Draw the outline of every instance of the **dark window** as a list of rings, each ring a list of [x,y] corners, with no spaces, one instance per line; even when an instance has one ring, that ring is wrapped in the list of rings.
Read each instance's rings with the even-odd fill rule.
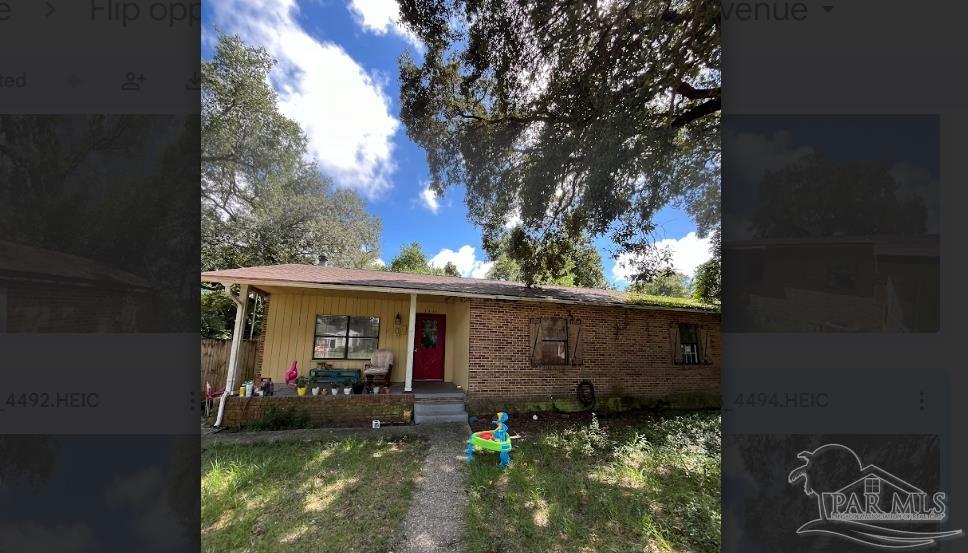
[[[316,315],[313,359],[370,359],[373,353],[378,348],[380,317],[333,315]]]
[[[539,341],[538,346],[540,349],[538,353],[538,358],[541,364],[550,365],[568,364],[568,324],[565,319],[547,318],[541,319]]]
[[[699,349],[699,333],[697,325],[693,324],[681,323],[678,325],[679,335],[679,342],[681,362],[684,364],[697,364],[700,362]]]

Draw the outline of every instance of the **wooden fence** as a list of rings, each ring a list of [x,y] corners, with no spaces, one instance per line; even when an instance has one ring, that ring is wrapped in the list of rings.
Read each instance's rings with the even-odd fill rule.
[[[226,381],[231,345],[231,340],[201,339],[201,374],[200,387],[203,398],[204,397],[206,381],[212,384],[213,391],[223,387]],[[240,346],[240,356],[239,373],[236,379],[237,384],[254,378],[255,368],[256,340],[243,340]]]

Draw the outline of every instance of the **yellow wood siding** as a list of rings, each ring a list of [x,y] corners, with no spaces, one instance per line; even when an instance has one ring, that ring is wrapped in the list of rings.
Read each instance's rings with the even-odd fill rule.
[[[265,342],[261,375],[270,377],[276,382],[281,382],[292,361],[297,360],[300,375],[308,375],[309,370],[322,362],[312,359],[316,315],[376,316],[380,318],[379,347],[392,350],[394,354],[394,367],[391,377],[392,382],[404,382],[407,347],[407,325],[410,299],[408,295],[362,292],[358,293],[274,287],[266,289],[271,295],[268,318],[265,322]],[[444,314],[446,318],[445,359],[445,380],[466,387],[469,361],[469,304],[457,298],[418,296],[417,312]],[[366,360],[325,360],[336,368],[362,368]],[[399,312],[402,323],[399,335],[395,332],[394,319]]]

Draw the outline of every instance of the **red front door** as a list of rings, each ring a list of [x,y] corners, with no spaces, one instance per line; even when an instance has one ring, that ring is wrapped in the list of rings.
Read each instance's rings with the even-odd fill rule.
[[[446,326],[445,321],[445,315],[431,314],[416,314],[413,367],[413,380],[433,380],[442,381],[444,377],[444,355],[445,333]]]

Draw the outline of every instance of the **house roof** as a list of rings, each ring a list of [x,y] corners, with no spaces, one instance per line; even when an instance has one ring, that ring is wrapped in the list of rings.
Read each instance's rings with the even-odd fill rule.
[[[13,242],[0,240],[0,279],[27,281],[55,281],[63,284],[89,286],[103,286],[133,289],[150,289],[150,283],[138,276],[97,261],[70,254],[25,245]]]
[[[675,305],[645,305],[641,300],[632,305],[627,294],[612,290],[558,286],[528,287],[521,283],[505,281],[434,275],[402,273],[298,264],[250,267],[206,272],[202,273],[202,282],[236,283],[269,286],[310,287],[341,289],[358,289],[402,293],[421,293],[457,296],[588,304],[700,311],[711,311],[716,309],[702,304],[685,301]]]

